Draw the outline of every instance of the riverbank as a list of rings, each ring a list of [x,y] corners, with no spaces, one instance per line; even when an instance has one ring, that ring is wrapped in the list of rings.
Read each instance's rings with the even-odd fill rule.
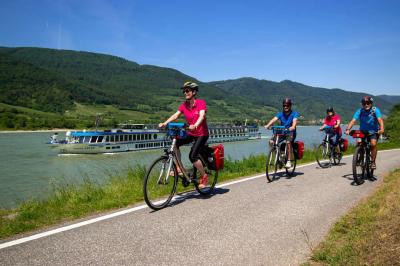
[[[400,181],[400,169],[397,170],[386,176],[373,195],[363,201],[334,225],[326,238],[312,253],[311,259],[306,265],[381,265],[398,265],[400,256]]]
[[[65,221],[69,221],[102,212],[129,206],[143,201],[143,194],[142,189],[143,179],[146,170],[146,166],[136,166],[133,168],[129,169],[127,173],[111,177],[108,181],[101,185],[87,179],[80,185],[64,185],[55,188],[52,196],[43,201],[35,200],[26,202],[13,209],[4,209],[0,210],[0,239],[12,236],[21,233],[38,229]],[[226,160],[225,164],[225,168],[220,174],[217,182],[222,182],[255,174],[265,172],[265,155],[249,156],[241,160]],[[306,150],[304,157],[299,163],[305,163],[315,161],[315,155],[314,151]],[[380,150],[400,147],[400,143],[392,143],[389,142],[380,144]],[[351,154],[355,148],[351,146],[346,154]],[[178,186],[178,193],[188,189]]]
[[[3,133],[35,133],[58,132],[74,131],[76,129],[71,129],[59,128],[61,129],[57,129],[41,130],[11,130],[13,131],[7,130],[0,130],[0,134]]]

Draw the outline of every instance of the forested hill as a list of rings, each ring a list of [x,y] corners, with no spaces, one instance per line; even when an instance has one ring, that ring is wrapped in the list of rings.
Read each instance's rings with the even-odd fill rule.
[[[345,120],[349,120],[357,107],[358,109],[361,98],[367,94],[363,93],[358,93],[346,91],[339,89],[330,89],[314,87],[309,86],[288,80],[277,82],[252,78],[241,78],[239,79],[210,82],[209,84],[220,88],[233,95],[238,95],[244,97],[249,101],[258,105],[268,105],[276,108],[280,108],[283,97],[290,97],[294,101],[296,110],[309,119],[319,118],[323,114],[325,109],[329,106],[333,106],[341,115]],[[396,103],[396,99],[390,102],[386,99],[378,96],[373,98],[375,99],[376,106],[379,106],[383,113],[388,114],[394,103]]]
[[[173,69],[147,65],[142,65],[114,56],[95,53],[37,48],[16,48],[0,47],[0,128],[86,127],[93,123],[93,116],[99,112],[104,113],[106,126],[128,120],[139,122],[159,122],[176,110],[183,97],[179,88],[184,81],[192,80],[200,83],[200,97],[207,101],[209,111],[208,116],[209,121],[222,122],[243,121],[247,119],[267,120],[280,108],[282,97],[289,96],[294,99],[297,108],[307,122],[322,117],[326,106],[333,105],[348,117],[357,107],[362,94],[343,91],[315,88],[289,81],[275,82],[246,78],[235,80],[204,83]],[[378,98],[377,102],[387,114],[393,104]]]

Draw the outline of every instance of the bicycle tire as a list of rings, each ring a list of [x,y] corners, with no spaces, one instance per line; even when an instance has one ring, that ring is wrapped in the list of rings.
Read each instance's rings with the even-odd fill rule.
[[[170,171],[173,171],[173,177],[167,172],[169,163],[170,163],[169,158],[165,156],[161,156],[152,163],[147,172],[144,180],[143,189],[144,198],[146,203],[151,209],[155,210],[159,210],[167,206],[170,202],[176,191],[177,185],[178,175],[176,167],[174,163],[172,163],[172,167]],[[166,194],[168,196],[165,198]]]
[[[326,144],[324,143],[322,143],[317,147],[316,152],[316,160],[318,164],[321,168],[326,168],[330,167],[332,163],[331,160],[331,154],[330,152],[326,150]]]
[[[266,176],[268,181],[271,182],[276,179],[277,170],[278,166],[279,154],[277,154],[278,150],[275,148],[271,148],[271,149],[268,154],[266,162]],[[274,172],[270,173],[268,173],[272,170]]]
[[[366,152],[366,172],[367,178],[371,180],[374,176],[373,177],[374,169],[371,169],[371,161],[370,152]]]
[[[208,177],[208,186],[207,186],[203,188],[199,188],[199,183],[197,182],[194,183],[196,191],[200,194],[203,195],[207,195],[211,194],[214,190],[215,186],[217,182],[218,174],[218,170],[213,170],[209,169],[207,164],[205,163],[205,159],[200,155],[199,154],[200,160]],[[200,179],[200,175],[198,170],[194,167],[193,172],[193,177],[197,179],[198,180]]]
[[[291,153],[292,153],[291,156],[292,160],[290,160],[291,162],[292,167],[291,168],[287,168],[285,167],[286,174],[289,176],[293,176],[294,172],[296,168],[297,161],[296,156],[295,156],[293,147],[292,146]],[[286,160],[287,162],[289,157],[287,153],[286,155]],[[288,152],[288,149],[285,150]],[[286,165],[286,162],[285,163]]]
[[[360,186],[364,181],[365,167],[365,158],[364,148],[360,146],[357,146],[354,153],[352,163],[353,178],[355,183]]]

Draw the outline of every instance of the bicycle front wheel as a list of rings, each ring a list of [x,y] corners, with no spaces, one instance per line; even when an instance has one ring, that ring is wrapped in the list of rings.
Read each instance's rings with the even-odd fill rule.
[[[154,210],[158,210],[163,208],[167,206],[171,200],[176,190],[178,176],[175,164],[172,162],[172,158],[164,157],[160,157],[154,161],[148,170],[145,177],[143,190],[144,194],[144,198],[147,205]]]
[[[327,143],[322,143],[317,147],[316,154],[316,158],[318,165],[322,168],[326,168],[330,166],[331,166],[331,154],[329,148],[326,144]]]
[[[276,178],[278,165],[278,158],[277,149],[272,147],[268,154],[266,164],[266,176],[268,181],[271,182]]]
[[[209,169],[204,159],[200,156],[200,159],[204,168],[206,175],[207,173],[208,179],[208,184],[204,188],[200,188],[198,182],[195,182],[194,184],[197,191],[199,193],[202,195],[207,195],[212,193],[214,189],[217,182],[218,175],[218,171]],[[196,180],[200,180],[200,173],[194,166],[193,175],[196,179]]]
[[[363,183],[364,181],[365,170],[366,166],[365,159],[365,155],[364,148],[360,146],[357,146],[354,153],[353,157],[352,166],[354,182],[359,185]]]

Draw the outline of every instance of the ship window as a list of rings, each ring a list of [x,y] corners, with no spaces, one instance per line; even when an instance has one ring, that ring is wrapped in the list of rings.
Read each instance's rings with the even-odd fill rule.
[[[110,136],[106,136],[106,140],[104,141],[109,142],[110,142]]]
[[[140,140],[144,140],[144,135],[140,135]]]
[[[157,134],[154,134],[153,137],[155,139],[157,139]]]
[[[129,136],[129,141],[132,141],[132,137],[134,136],[130,135]]]
[[[119,135],[119,141],[122,142],[123,140],[123,135]]]
[[[136,141],[136,135],[133,135],[133,140]]]
[[[128,141],[128,135],[124,135],[124,141]]]
[[[91,141],[90,139],[90,143],[95,143],[97,140],[97,136],[92,136]]]
[[[99,136],[97,140],[98,143],[102,142],[104,137],[105,136]]]

